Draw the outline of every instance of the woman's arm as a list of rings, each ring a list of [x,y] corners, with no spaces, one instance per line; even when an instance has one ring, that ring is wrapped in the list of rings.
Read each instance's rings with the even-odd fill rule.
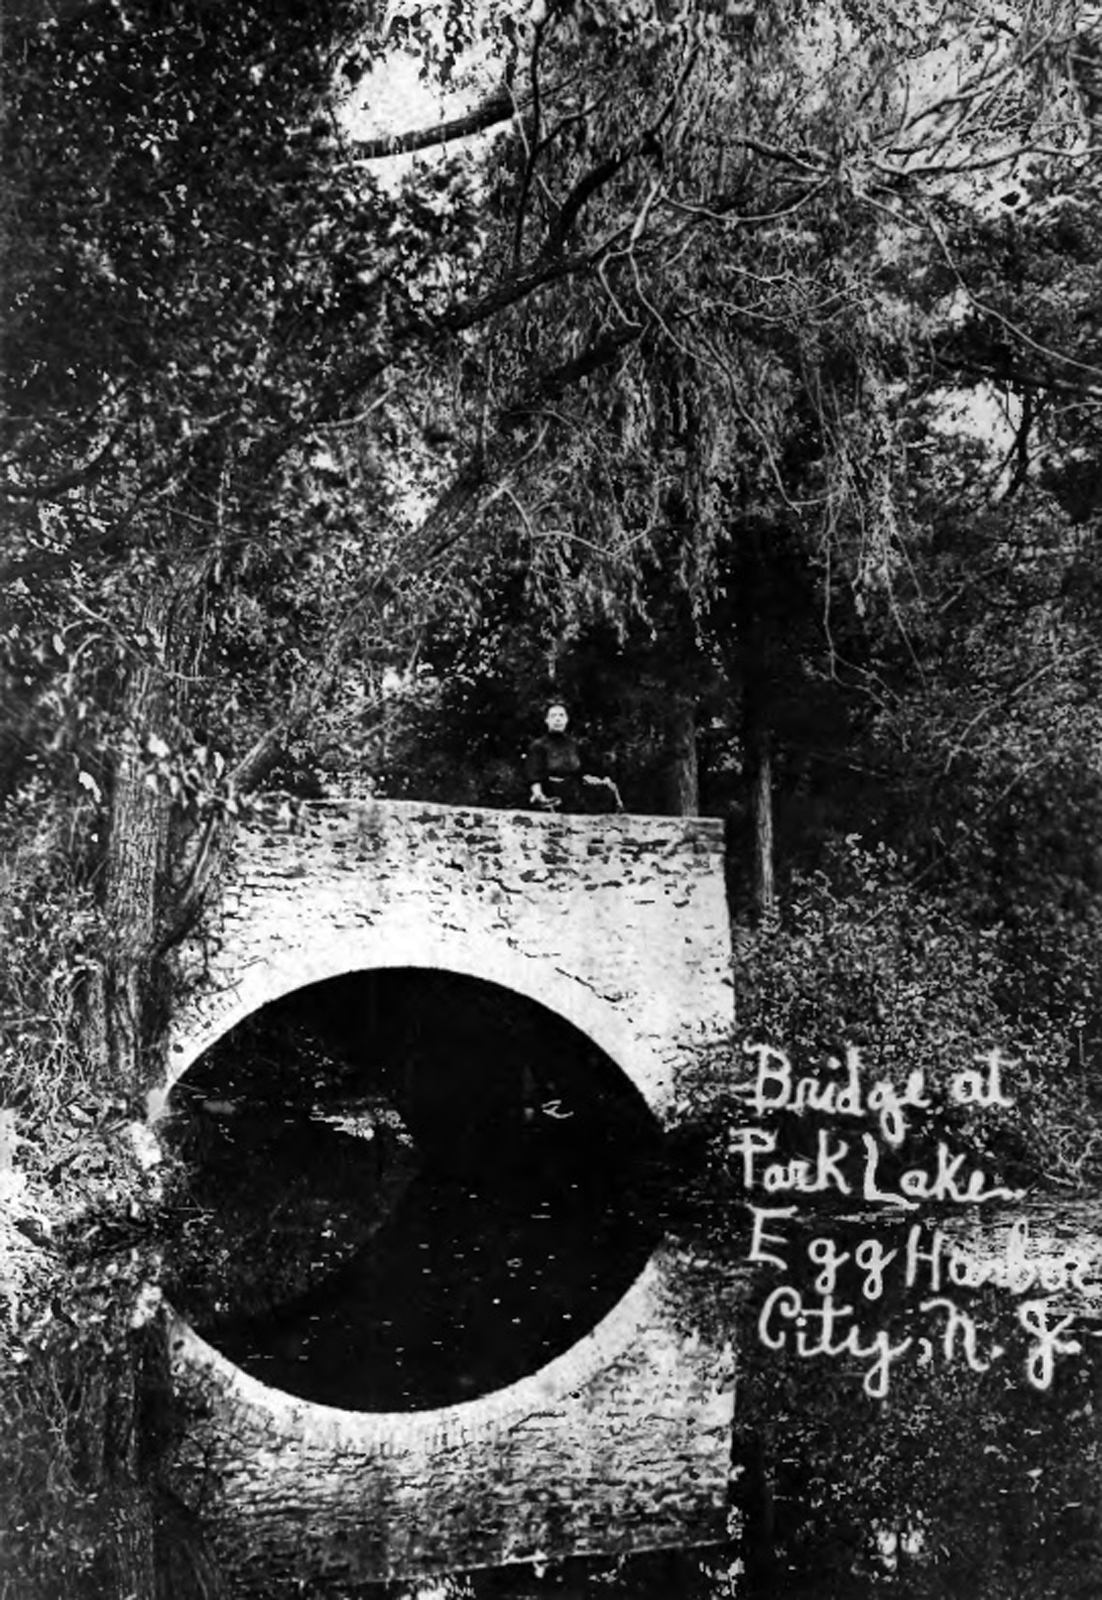
[[[536,739],[529,748],[524,769],[530,785],[530,803],[544,803],[546,799],[542,785],[547,776],[547,754],[541,739]]]

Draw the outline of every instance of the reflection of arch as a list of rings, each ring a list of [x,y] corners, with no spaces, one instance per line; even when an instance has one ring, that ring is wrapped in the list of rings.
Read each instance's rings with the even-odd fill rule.
[[[549,1364],[604,1319],[631,1286],[664,1231],[660,1217],[638,1200],[664,1149],[660,1125],[629,1076],[572,1023],[500,984],[434,968],[370,968],[308,984],[268,1003],[213,1043],[175,1085],[170,1138],[194,1164],[193,1200],[210,1217],[211,1251],[191,1241],[171,1259],[169,1295],[196,1332],[261,1383],[316,1403],[356,1411],[436,1410],[502,1389]],[[348,1115],[389,1131],[369,1144],[340,1136],[358,1129]],[[242,1267],[219,1276],[207,1263],[239,1257]]]
[[[186,1504],[200,1506],[215,1549],[230,1571],[252,1580],[242,1592],[268,1594],[273,1574],[312,1579],[321,1571],[357,1584],[578,1554],[685,1546],[724,1538],[733,1402],[731,1352],[686,1339],[677,1313],[677,1262],[661,1249],[610,1315],[570,1351],[540,1372],[490,1396],[431,1412],[359,1414],[301,1402],[244,1377],[179,1324],[169,1327],[177,1380],[191,1423],[170,1461],[170,1483]]]
[[[504,942],[430,927],[402,930],[388,929],[347,935],[339,945],[322,942],[313,957],[281,951],[273,961],[253,964],[233,989],[222,993],[198,1027],[188,1027],[172,1042],[166,1088],[152,1093],[149,1106],[154,1117],[163,1109],[166,1092],[214,1042],[263,1006],[313,984],[354,972],[398,968],[430,968],[495,983],[553,1011],[591,1040],[626,1076],[661,1121],[672,1091],[672,1070],[634,1030],[628,1017],[589,985],[546,962],[536,962]]]
[[[638,1343],[655,1319],[661,1273],[654,1255],[612,1310],[563,1354],[499,1390],[449,1406],[396,1413],[347,1410],[302,1399],[252,1378],[172,1313],[172,1342],[179,1366],[198,1375],[201,1386],[216,1388],[222,1405],[283,1440],[308,1438],[336,1449],[376,1456],[395,1449],[431,1451],[485,1438],[531,1415],[551,1411]]]

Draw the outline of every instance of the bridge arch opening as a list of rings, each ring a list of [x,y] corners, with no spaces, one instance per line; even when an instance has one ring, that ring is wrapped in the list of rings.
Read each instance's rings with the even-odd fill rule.
[[[192,1061],[172,1089],[166,1132],[190,1167],[196,1210],[171,1257],[169,1297],[201,1337],[247,1375],[276,1390],[349,1412],[432,1411],[491,1395],[552,1366],[609,1317],[643,1272],[662,1231],[654,1183],[662,1146],[660,1124],[627,1070],[574,1023],[527,995],[472,974],[410,965],[371,967],[329,976],[272,999],[235,1023]]]

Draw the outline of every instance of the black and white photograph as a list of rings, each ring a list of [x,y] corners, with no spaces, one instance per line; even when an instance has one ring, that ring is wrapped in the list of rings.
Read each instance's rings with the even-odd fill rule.
[[[1102,4],[1080,0],[4,0],[0,14],[0,1600],[1098,1600],[1102,1595]]]

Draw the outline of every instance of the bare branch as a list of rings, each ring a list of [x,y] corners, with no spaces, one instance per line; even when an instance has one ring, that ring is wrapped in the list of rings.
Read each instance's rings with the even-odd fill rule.
[[[537,23],[529,64],[531,88],[530,101],[532,108],[532,127],[530,140],[526,140],[526,157],[515,221],[513,259],[515,268],[522,259],[525,214],[536,159],[540,149],[541,117],[539,66],[539,57],[545,21]]]
[[[432,126],[366,140],[356,140],[349,146],[353,157],[346,165],[356,166],[426,149],[483,132],[519,118],[532,102],[532,95],[518,99],[505,87],[501,87],[471,111]]]
[[[657,154],[660,150],[659,135],[675,106],[698,54],[695,48],[687,55],[671,92],[655,120],[637,138],[621,149],[616,150],[579,180],[564,202],[549,232],[543,253],[554,256],[560,251],[581,211],[592,196],[602,188],[628,163],[639,156]]]

